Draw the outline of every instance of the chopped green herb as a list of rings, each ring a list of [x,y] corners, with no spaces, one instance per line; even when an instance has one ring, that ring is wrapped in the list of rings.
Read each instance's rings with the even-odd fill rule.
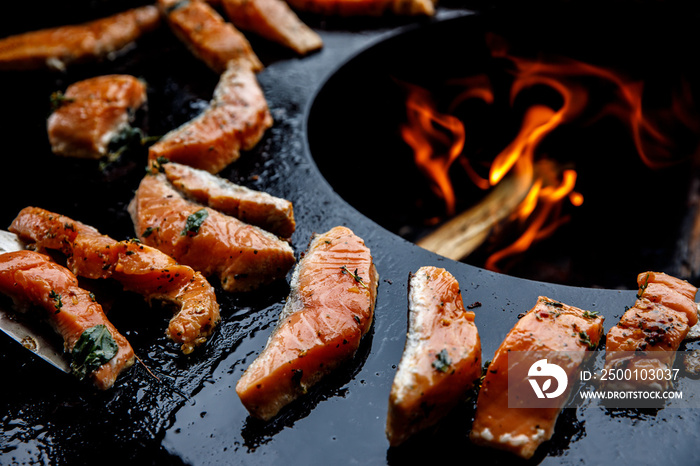
[[[154,229],[152,227],[148,227],[143,231],[142,236],[145,238],[149,236],[153,233]]]
[[[111,334],[105,325],[97,325],[84,331],[76,343],[72,351],[71,371],[79,380],[83,380],[92,372],[113,358],[118,353],[118,346]]]
[[[181,236],[185,236],[189,233],[196,235],[199,231],[200,228],[209,215],[207,210],[203,208],[192,214],[188,216],[186,221],[185,228],[181,231]]]
[[[54,111],[58,110],[62,106],[67,103],[75,102],[75,99],[66,97],[61,91],[56,91],[51,94],[50,98],[51,110]]]
[[[587,310],[583,312],[583,317],[586,318],[596,318],[599,316],[599,312],[595,311],[587,311]]]
[[[366,284],[364,283],[363,278],[358,275],[358,269],[355,269],[354,273],[350,272],[350,270],[344,264],[341,268],[343,274],[347,274],[351,276],[355,281],[361,285],[366,288],[368,288]]]
[[[96,298],[94,294],[95,293],[90,292],[89,295],[90,298],[92,302],[96,302]]]
[[[642,297],[645,291],[648,286],[649,274],[646,274],[644,284],[639,287],[639,291],[637,295],[635,296],[639,299]]]
[[[587,345],[591,350],[595,349],[597,345],[594,344],[590,339],[589,335],[584,331],[580,331],[578,334],[580,339],[579,341]]]
[[[451,361],[447,352],[445,348],[436,355],[436,359],[432,362],[432,366],[437,370],[441,372],[447,372],[451,364]]]
[[[177,2],[176,2],[165,9],[165,13],[168,15],[174,11],[185,6],[189,4],[189,0],[182,0]]]
[[[559,302],[552,301],[546,300],[541,301],[546,305],[558,308],[562,308],[563,306],[563,304]]]
[[[48,297],[54,301],[54,306],[56,310],[56,314],[60,312],[63,305],[61,295],[56,292],[55,290],[51,290],[49,295],[50,296]]]

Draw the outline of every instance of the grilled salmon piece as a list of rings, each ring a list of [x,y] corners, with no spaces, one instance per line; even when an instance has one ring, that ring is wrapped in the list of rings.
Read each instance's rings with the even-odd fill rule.
[[[10,230],[39,250],[58,250],[68,257],[68,265],[76,275],[93,279],[111,278],[117,280],[126,290],[139,293],[150,302],[154,300],[175,305],[176,311],[169,324],[166,335],[181,346],[183,353],[189,354],[210,336],[220,319],[219,307],[214,290],[205,277],[188,266],[179,264],[172,258],[158,250],[133,240],[117,241],[91,227],[64,216],[35,207],[27,207],[20,212],[11,225]]]
[[[0,70],[29,70],[45,68],[64,70],[66,66],[75,62],[82,62],[98,59],[123,49],[143,35],[157,28],[160,23],[160,15],[156,6],[143,6],[108,17],[78,25],[65,26],[24,33],[0,39]]]
[[[20,310],[32,305],[41,307],[44,311],[46,320],[64,340],[64,350],[72,355],[72,370],[79,378],[90,377],[97,388],[104,390],[112,387],[118,375],[133,364],[135,358],[133,350],[129,343],[116,329],[106,317],[101,307],[95,300],[91,293],[79,287],[77,278],[67,269],[51,261],[49,257],[33,251],[23,250],[0,255],[0,292],[12,297]],[[96,357],[95,361],[89,361]]]
[[[218,74],[222,73],[226,70],[228,62],[232,61],[258,72],[263,66],[244,35],[231,24],[226,22],[211,6],[201,0],[158,0],[158,5],[173,32],[190,50],[197,57]]]
[[[301,55],[320,49],[323,45],[321,37],[298,18],[298,17],[284,0],[223,0],[223,6],[228,19],[237,27],[243,30],[252,32],[260,36],[291,49]]]
[[[205,170],[211,173],[217,173],[225,167],[239,158],[241,150],[250,150],[256,145],[273,122],[263,93],[254,74],[250,69],[232,62],[221,77],[214,92],[213,100],[204,112],[189,122],[169,132],[159,141],[149,148],[149,160],[153,165],[159,160],[172,161]]]
[[[283,238],[290,238],[295,230],[295,223],[292,203],[284,199],[272,196],[266,193],[249,189],[207,172],[177,163],[166,163],[162,167],[166,177],[173,186],[188,197],[223,213],[237,218],[245,222],[258,226]]]
[[[390,393],[386,432],[391,446],[397,446],[417,432],[435,424],[459,403],[465,399],[468,391],[481,376],[481,342],[474,322],[475,314],[465,310],[457,280],[445,269],[433,267],[422,267],[409,280],[409,301],[408,332],[404,350]]]
[[[378,283],[378,275],[369,250],[362,240],[345,227],[336,227],[326,233],[316,236],[312,241],[307,252],[297,266],[292,277],[290,294],[278,322],[262,352],[246,370],[237,384],[236,392],[251,415],[269,421],[283,407],[303,394],[323,377],[355,354],[362,338],[371,327]]]
[[[610,329],[606,337],[606,361],[605,366],[608,370],[620,368],[629,369],[631,374],[639,373],[659,369],[670,369],[673,365],[676,352],[687,335],[690,328],[698,322],[697,307],[694,301],[698,289],[687,282],[662,273],[646,272],[638,275],[637,280],[639,287],[638,298],[633,306],[624,313],[618,324]],[[643,380],[629,379],[616,384],[622,389],[639,389],[643,387],[660,390],[668,388],[670,380],[660,380],[653,384],[646,376]],[[642,352],[646,353],[646,357],[638,357]]]
[[[160,174],[144,176],[129,207],[136,232],[143,242],[158,249],[207,276],[217,274],[225,291],[247,291],[284,277],[295,262],[293,251],[289,244],[272,234],[261,229],[186,199],[170,185],[164,175]]]
[[[399,15],[427,15],[432,16],[435,12],[434,2],[431,0],[288,0],[288,3],[294,8],[301,11],[324,15],[355,16],[379,16],[387,13],[391,13]]]
[[[129,128],[129,124],[136,110],[147,101],[146,85],[140,80],[130,75],[107,75],[76,82],[67,88],[59,108],[50,115],[47,122],[47,129],[52,151],[58,155],[86,158],[100,158],[107,155],[110,142],[121,132]]]
[[[519,320],[501,344],[488,368],[478,396],[476,414],[470,438],[475,443],[509,451],[526,459],[532,457],[540,444],[551,438],[556,420],[568,396],[562,395],[553,400],[556,407],[532,407],[519,398],[523,406],[509,407],[509,390],[519,393],[532,393],[532,388],[526,382],[528,372],[523,373],[522,382],[509,384],[509,367],[520,372],[525,364],[510,366],[508,359],[521,352],[533,354],[548,354],[553,357],[553,352],[566,352],[561,361],[555,361],[564,371],[570,382],[586,358],[586,352],[597,347],[603,332],[603,317],[544,297],[539,297],[536,306]]]

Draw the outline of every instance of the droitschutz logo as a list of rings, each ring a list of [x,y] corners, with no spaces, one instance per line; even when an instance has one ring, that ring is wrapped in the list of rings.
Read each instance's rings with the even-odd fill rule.
[[[534,391],[536,396],[541,399],[548,398],[557,398],[565,392],[568,384],[568,378],[565,371],[557,364],[548,363],[546,359],[540,359],[531,365],[528,372],[528,380]],[[550,391],[553,379],[557,382],[554,390]],[[538,380],[542,381],[541,387]]]

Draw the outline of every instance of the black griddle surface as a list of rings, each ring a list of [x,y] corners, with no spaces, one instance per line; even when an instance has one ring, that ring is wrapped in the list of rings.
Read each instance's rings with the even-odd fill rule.
[[[137,464],[397,464],[459,460],[487,464],[513,464],[512,456],[471,445],[467,438],[474,412],[473,400],[464,404],[439,426],[420,435],[400,449],[389,449],[384,432],[389,391],[405,340],[407,275],[425,264],[445,267],[459,279],[465,304],[482,303],[475,310],[485,361],[490,359],[519,314],[530,309],[541,294],[606,316],[606,331],[634,301],[634,292],[566,287],[512,278],[444,259],[409,243],[371,222],[338,196],[318,171],[305,140],[306,115],[314,97],[330,73],[360,50],[403,30],[417,28],[453,16],[464,16],[468,28],[472,11],[459,7],[440,7],[438,19],[306,20],[323,35],[324,50],[303,59],[258,40],[252,44],[267,66],[258,76],[276,122],[257,147],[220,174],[234,181],[293,201],[298,227],[291,241],[298,256],[305,249],[312,234],[343,224],[358,233],[372,250],[380,277],[374,324],[355,358],[267,424],[249,418],[233,389],[242,372],[262,349],[289,292],[285,281],[248,295],[232,295],[217,288],[223,320],[211,340],[191,356],[184,356],[162,335],[169,316],[167,310],[147,307],[138,296],[115,292],[110,318],[132,343],[138,355],[160,379],[156,381],[137,365],[108,392],[98,392],[43,364],[5,337],[0,337],[0,464],[110,464],[127,461]],[[150,134],[160,134],[196,114],[209,98],[218,78],[193,58],[165,28],[143,40],[136,49],[107,63],[71,67],[65,75],[40,72],[0,74],[3,92],[3,123],[0,128],[3,157],[0,222],[6,228],[22,206],[35,205],[56,211],[92,225],[120,240],[134,234],[125,208],[144,171],[145,153],[135,154],[103,170],[95,163],[58,158],[51,155],[45,133],[49,93],[85,77],[115,72],[130,72],[149,82],[149,109],[142,123]],[[700,413],[696,410],[609,412],[597,406],[587,405],[562,412],[553,439],[541,448],[531,462],[547,464],[697,464],[700,460]],[[31,28],[31,11],[4,22],[7,34]],[[75,11],[36,19],[42,27],[68,21]],[[96,11],[109,11],[109,2],[89,2]],[[362,180],[358,180],[358,195],[362,195]]]

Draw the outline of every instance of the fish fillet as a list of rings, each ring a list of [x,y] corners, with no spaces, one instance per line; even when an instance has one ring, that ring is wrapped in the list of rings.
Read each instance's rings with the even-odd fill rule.
[[[250,31],[272,41],[291,49],[301,56],[322,48],[323,44],[321,37],[304,23],[297,16],[284,0],[222,0],[224,10],[227,16],[235,26],[243,30]]]
[[[263,136],[265,132],[273,123],[264,94],[257,81],[255,74],[248,67],[237,65],[232,62],[221,77],[216,87],[212,101],[204,112],[192,120],[166,134],[162,139],[149,148],[149,160],[153,165],[160,160],[180,163],[213,173],[217,173],[240,157],[240,150],[251,150]]]
[[[190,50],[197,57],[218,74],[224,73],[229,62],[233,61],[254,71],[260,71],[263,66],[244,35],[231,24],[226,22],[217,11],[205,2],[196,0],[158,0],[157,4],[173,32]]]
[[[304,394],[311,387],[343,362],[353,357],[372,322],[378,283],[378,275],[369,250],[361,239],[346,227],[336,227],[313,239],[306,253],[295,269],[290,286],[290,294],[280,315],[278,323],[261,353],[246,370],[237,384],[236,391],[243,404],[253,416],[266,420],[273,418],[283,407]]]
[[[117,241],[105,235],[101,235],[96,229],[67,217],[35,207],[27,207],[20,212],[11,225],[10,230],[39,250],[58,250],[67,256],[68,267],[78,276],[94,279],[112,278],[122,284],[124,289],[141,294],[147,301],[156,300],[172,304],[176,309],[165,334],[181,346],[183,353],[188,354],[208,339],[220,319],[219,307],[214,290],[204,276],[187,266],[178,264],[175,260],[158,250],[133,240]]]
[[[147,101],[146,87],[143,81],[128,75],[106,75],[83,80],[70,85],[63,96],[61,105],[48,117],[47,128],[52,151],[58,155],[86,158],[99,158],[107,155],[109,143],[122,131],[127,129],[135,111]]]
[[[288,0],[288,3],[294,8],[301,11],[324,15],[355,16],[379,16],[387,13],[391,13],[399,15],[425,15],[432,16],[436,12],[433,0]]]
[[[606,369],[629,369],[631,374],[655,371],[659,369],[664,370],[672,368],[675,358],[675,354],[688,333],[689,329],[698,322],[697,307],[694,300],[698,289],[687,282],[662,273],[645,272],[638,275],[637,280],[639,290],[635,304],[624,313],[618,324],[610,329],[606,337]],[[621,389],[634,389],[651,388],[661,390],[668,388],[671,381],[662,379],[652,381],[645,377],[639,380],[634,379],[618,381],[617,386]],[[647,353],[644,357],[636,356],[641,352]]]
[[[293,250],[287,242],[266,231],[186,199],[170,185],[162,173],[144,176],[129,207],[136,233],[144,243],[157,248],[184,264],[188,265],[206,276],[217,275],[226,291],[247,291],[284,277],[295,262]]]
[[[408,332],[404,350],[390,393],[386,432],[391,446],[397,446],[417,432],[435,424],[466,397],[467,393],[481,377],[481,342],[474,322],[475,314],[465,310],[457,280],[444,269],[433,267],[422,267],[409,280],[409,303]]]
[[[51,261],[49,257],[33,251],[24,250],[15,252],[0,254],[0,292],[13,298],[19,309],[32,305],[41,307],[44,311],[45,318],[54,329],[64,339],[64,350],[73,355],[71,368],[75,374],[83,373],[91,379],[97,388],[104,390],[112,387],[118,375],[132,365],[135,358],[133,350],[129,343],[108,320],[99,304],[89,292],[79,287],[77,278],[67,269]],[[110,358],[98,365],[79,360],[73,351],[92,330],[101,331],[103,336],[114,347]],[[108,344],[93,349],[88,355],[93,356],[97,354],[95,350],[107,350]]]
[[[160,23],[160,15],[156,7],[150,5],[127,11],[108,17],[78,25],[72,25],[29,32],[0,39],[0,70],[30,70],[48,68],[63,70],[69,64],[99,59],[124,48],[145,34],[157,28]]]
[[[283,238],[290,238],[295,230],[295,223],[292,203],[284,199],[272,196],[266,193],[249,189],[202,170],[175,163],[167,163],[161,166],[168,181],[180,192],[200,203],[243,221],[260,227]]]
[[[563,360],[549,363],[558,363],[570,381],[585,360],[587,352],[596,348],[603,333],[603,317],[544,297],[539,297],[536,306],[519,320],[501,344],[488,368],[478,396],[476,413],[470,437],[474,443],[508,451],[526,459],[532,457],[540,444],[551,438],[557,418],[567,399],[568,392],[553,400],[556,406],[546,407],[532,407],[528,405],[509,408],[509,390],[519,393],[532,392],[532,388],[525,382],[525,376],[516,384],[509,385],[509,352],[513,356],[518,352],[554,354],[562,353]],[[515,366],[519,374],[523,367]]]

